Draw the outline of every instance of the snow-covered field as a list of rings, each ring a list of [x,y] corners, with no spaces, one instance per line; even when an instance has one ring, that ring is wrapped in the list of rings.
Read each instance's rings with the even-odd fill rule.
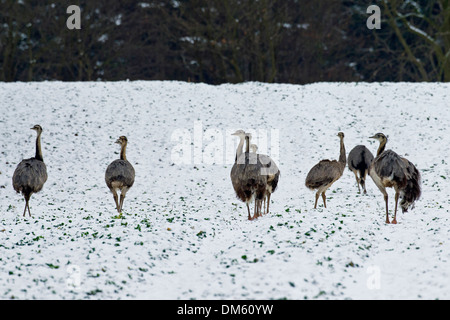
[[[367,84],[321,83],[304,86],[254,83],[214,86],[176,82],[65,83],[59,82],[0,84],[0,299],[363,299],[450,299],[450,165],[450,84]],[[389,136],[388,147],[412,161],[421,171],[423,194],[415,209],[405,214],[398,213],[398,225],[385,225],[383,197],[370,178],[367,183],[368,195],[358,194],[354,176],[348,169],[328,192],[327,208],[313,209],[314,193],[304,186],[306,174],[313,165],[323,158],[337,159],[339,155],[339,131],[344,131],[347,153],[358,144],[365,144],[375,154],[379,143],[367,138],[380,131]],[[229,176],[237,142],[230,134],[237,129],[252,130],[260,151],[276,157],[281,173],[279,188],[272,197],[271,213],[254,221],[248,221],[245,205],[236,199]],[[22,216],[25,200],[13,190],[11,180],[15,167],[23,159],[35,155],[35,132],[29,129],[37,123],[43,127],[42,146],[49,177],[42,191],[32,196],[30,203],[32,218]],[[108,164],[119,157],[119,146],[113,142],[122,134],[128,137],[127,157],[136,169],[136,181],[126,198],[122,218],[115,211],[113,198],[104,181],[104,173]],[[389,190],[390,205],[393,210],[393,190]]]

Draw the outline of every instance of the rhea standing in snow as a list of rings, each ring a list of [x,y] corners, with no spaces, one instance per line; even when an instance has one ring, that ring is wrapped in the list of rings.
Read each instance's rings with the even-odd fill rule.
[[[277,188],[280,175],[280,171],[275,163],[269,156],[261,154],[257,154],[258,149],[257,145],[251,143],[250,148],[252,153],[256,154],[258,159],[262,164],[262,174],[267,175],[266,192],[264,199],[264,214],[269,213],[269,210],[271,194],[275,192]]]
[[[389,224],[388,205],[388,195],[386,191],[387,187],[393,187],[395,191],[395,207],[393,224],[397,223],[396,217],[398,201],[401,196],[402,200],[400,204],[402,208],[402,212],[407,212],[409,208],[413,208],[415,202],[421,197],[421,188],[420,183],[421,177],[417,168],[408,160],[400,156],[392,150],[385,150],[387,138],[383,133],[378,133],[370,138],[379,140],[380,144],[377,152],[377,156],[372,163],[369,170],[369,174],[377,186],[384,196],[386,207],[386,223]]]
[[[133,186],[135,178],[135,171],[133,167],[126,157],[126,150],[128,139],[124,136],[120,136],[116,143],[121,145],[120,159],[113,161],[107,168],[105,175],[105,181],[108,187],[113,194],[114,199],[116,206],[117,211],[120,213],[122,212],[123,204],[125,196],[129,189]],[[120,198],[120,203],[118,200],[118,196],[117,192],[119,189],[121,193]]]
[[[353,172],[355,176],[358,188],[358,192],[361,192],[360,185],[363,188],[364,194],[367,194],[365,181],[368,173],[369,168],[374,158],[373,154],[372,154],[368,148],[363,145],[358,145],[350,151],[348,158],[348,166],[349,170]]]
[[[36,144],[36,150],[35,157],[29,159],[25,159],[20,162],[14,172],[12,180],[14,190],[18,193],[22,193],[25,199],[25,208],[23,214],[25,216],[27,208],[30,218],[31,214],[29,206],[29,201],[32,194],[41,191],[47,179],[47,171],[45,163],[43,161],[43,157],[41,147],[41,139],[42,128],[39,124],[30,129],[37,131]]]
[[[230,175],[233,187],[237,196],[241,201],[245,202],[248,210],[248,219],[252,220],[256,218],[260,215],[260,204],[265,197],[266,192],[267,176],[261,174],[261,163],[257,159],[257,155],[254,153],[250,153],[250,134],[246,133],[242,130],[238,130],[233,135],[238,136],[240,140],[236,153],[235,163],[232,168]],[[249,203],[254,200],[255,200],[254,216],[252,217],[250,213]],[[243,146],[246,141],[246,153],[243,152]]]
[[[344,143],[344,133],[339,131],[338,135],[340,139],[340,152],[339,161],[333,160],[322,160],[311,169],[306,177],[305,186],[312,190],[317,190],[315,197],[315,202],[314,209],[316,209],[318,200],[320,195],[322,195],[324,206],[326,209],[326,197],[325,193],[328,188],[341,177],[345,168],[346,164],[346,153]]]

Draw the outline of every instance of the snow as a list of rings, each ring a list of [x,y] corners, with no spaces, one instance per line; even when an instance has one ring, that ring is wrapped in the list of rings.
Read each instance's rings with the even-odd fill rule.
[[[410,23],[408,22],[406,22],[406,24],[411,31],[421,36],[430,42],[434,45],[437,45],[436,41],[429,35],[424,31],[416,27]]]
[[[450,286],[449,154],[450,146],[450,85],[437,83],[323,83],[300,85],[250,83],[214,86],[179,82],[74,82],[0,83],[1,110],[0,119],[0,299],[383,299],[450,299]],[[397,216],[399,225],[385,225],[383,196],[369,178],[367,195],[358,194],[354,176],[349,170],[327,192],[327,208],[313,209],[314,194],[303,185],[309,168],[323,158],[337,159],[339,154],[339,131],[344,131],[347,154],[357,144],[364,144],[375,153],[379,143],[367,138],[380,131],[390,136],[388,147],[412,161],[422,173],[423,196],[412,211]],[[279,189],[273,194],[270,214],[248,222],[245,206],[236,199],[229,176],[237,142],[230,134],[238,129],[252,130],[260,152],[277,157],[281,174]],[[32,196],[30,204],[32,217],[22,217],[25,200],[12,189],[11,180],[16,165],[23,159],[34,155],[35,132],[28,129],[37,123],[43,127],[42,146],[49,177],[42,191]],[[104,173],[108,164],[119,157],[119,146],[113,142],[121,135],[128,136],[127,157],[136,170],[136,181],[125,199],[123,217],[115,212],[113,198],[104,181]],[[393,190],[389,190],[389,207],[393,210]],[[172,157],[180,150],[185,152],[180,161]]]

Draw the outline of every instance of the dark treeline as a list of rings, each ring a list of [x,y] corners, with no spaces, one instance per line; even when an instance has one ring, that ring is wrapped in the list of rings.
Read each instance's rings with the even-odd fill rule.
[[[450,0],[388,0],[371,1],[317,0],[196,0],[88,1],[0,0],[0,81],[31,81],[54,80],[72,81],[119,80],[178,80],[216,84],[227,82],[257,81],[300,84],[321,81],[450,81]],[[81,7],[81,30],[70,30],[66,27],[67,7],[72,4]],[[370,30],[365,26],[368,18],[367,6],[377,4],[381,10],[381,29]]]

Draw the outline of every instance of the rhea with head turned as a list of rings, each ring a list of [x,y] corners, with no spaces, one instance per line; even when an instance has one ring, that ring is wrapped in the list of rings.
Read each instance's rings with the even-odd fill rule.
[[[120,159],[113,161],[107,168],[105,174],[105,181],[108,187],[112,193],[116,206],[117,212],[122,213],[123,204],[127,191],[133,186],[135,178],[135,171],[133,167],[126,157],[126,149],[128,141],[125,136],[121,136],[115,142],[121,146]],[[118,195],[118,191],[120,191],[120,200],[119,202]]]
[[[37,131],[35,157],[22,160],[15,169],[12,180],[14,190],[18,193],[22,193],[25,199],[25,206],[23,216],[25,216],[27,208],[30,218],[31,214],[29,206],[29,202],[31,195],[42,190],[43,186],[46,181],[48,176],[46,166],[43,160],[41,145],[41,135],[43,130],[40,125],[36,125],[30,129]]]

